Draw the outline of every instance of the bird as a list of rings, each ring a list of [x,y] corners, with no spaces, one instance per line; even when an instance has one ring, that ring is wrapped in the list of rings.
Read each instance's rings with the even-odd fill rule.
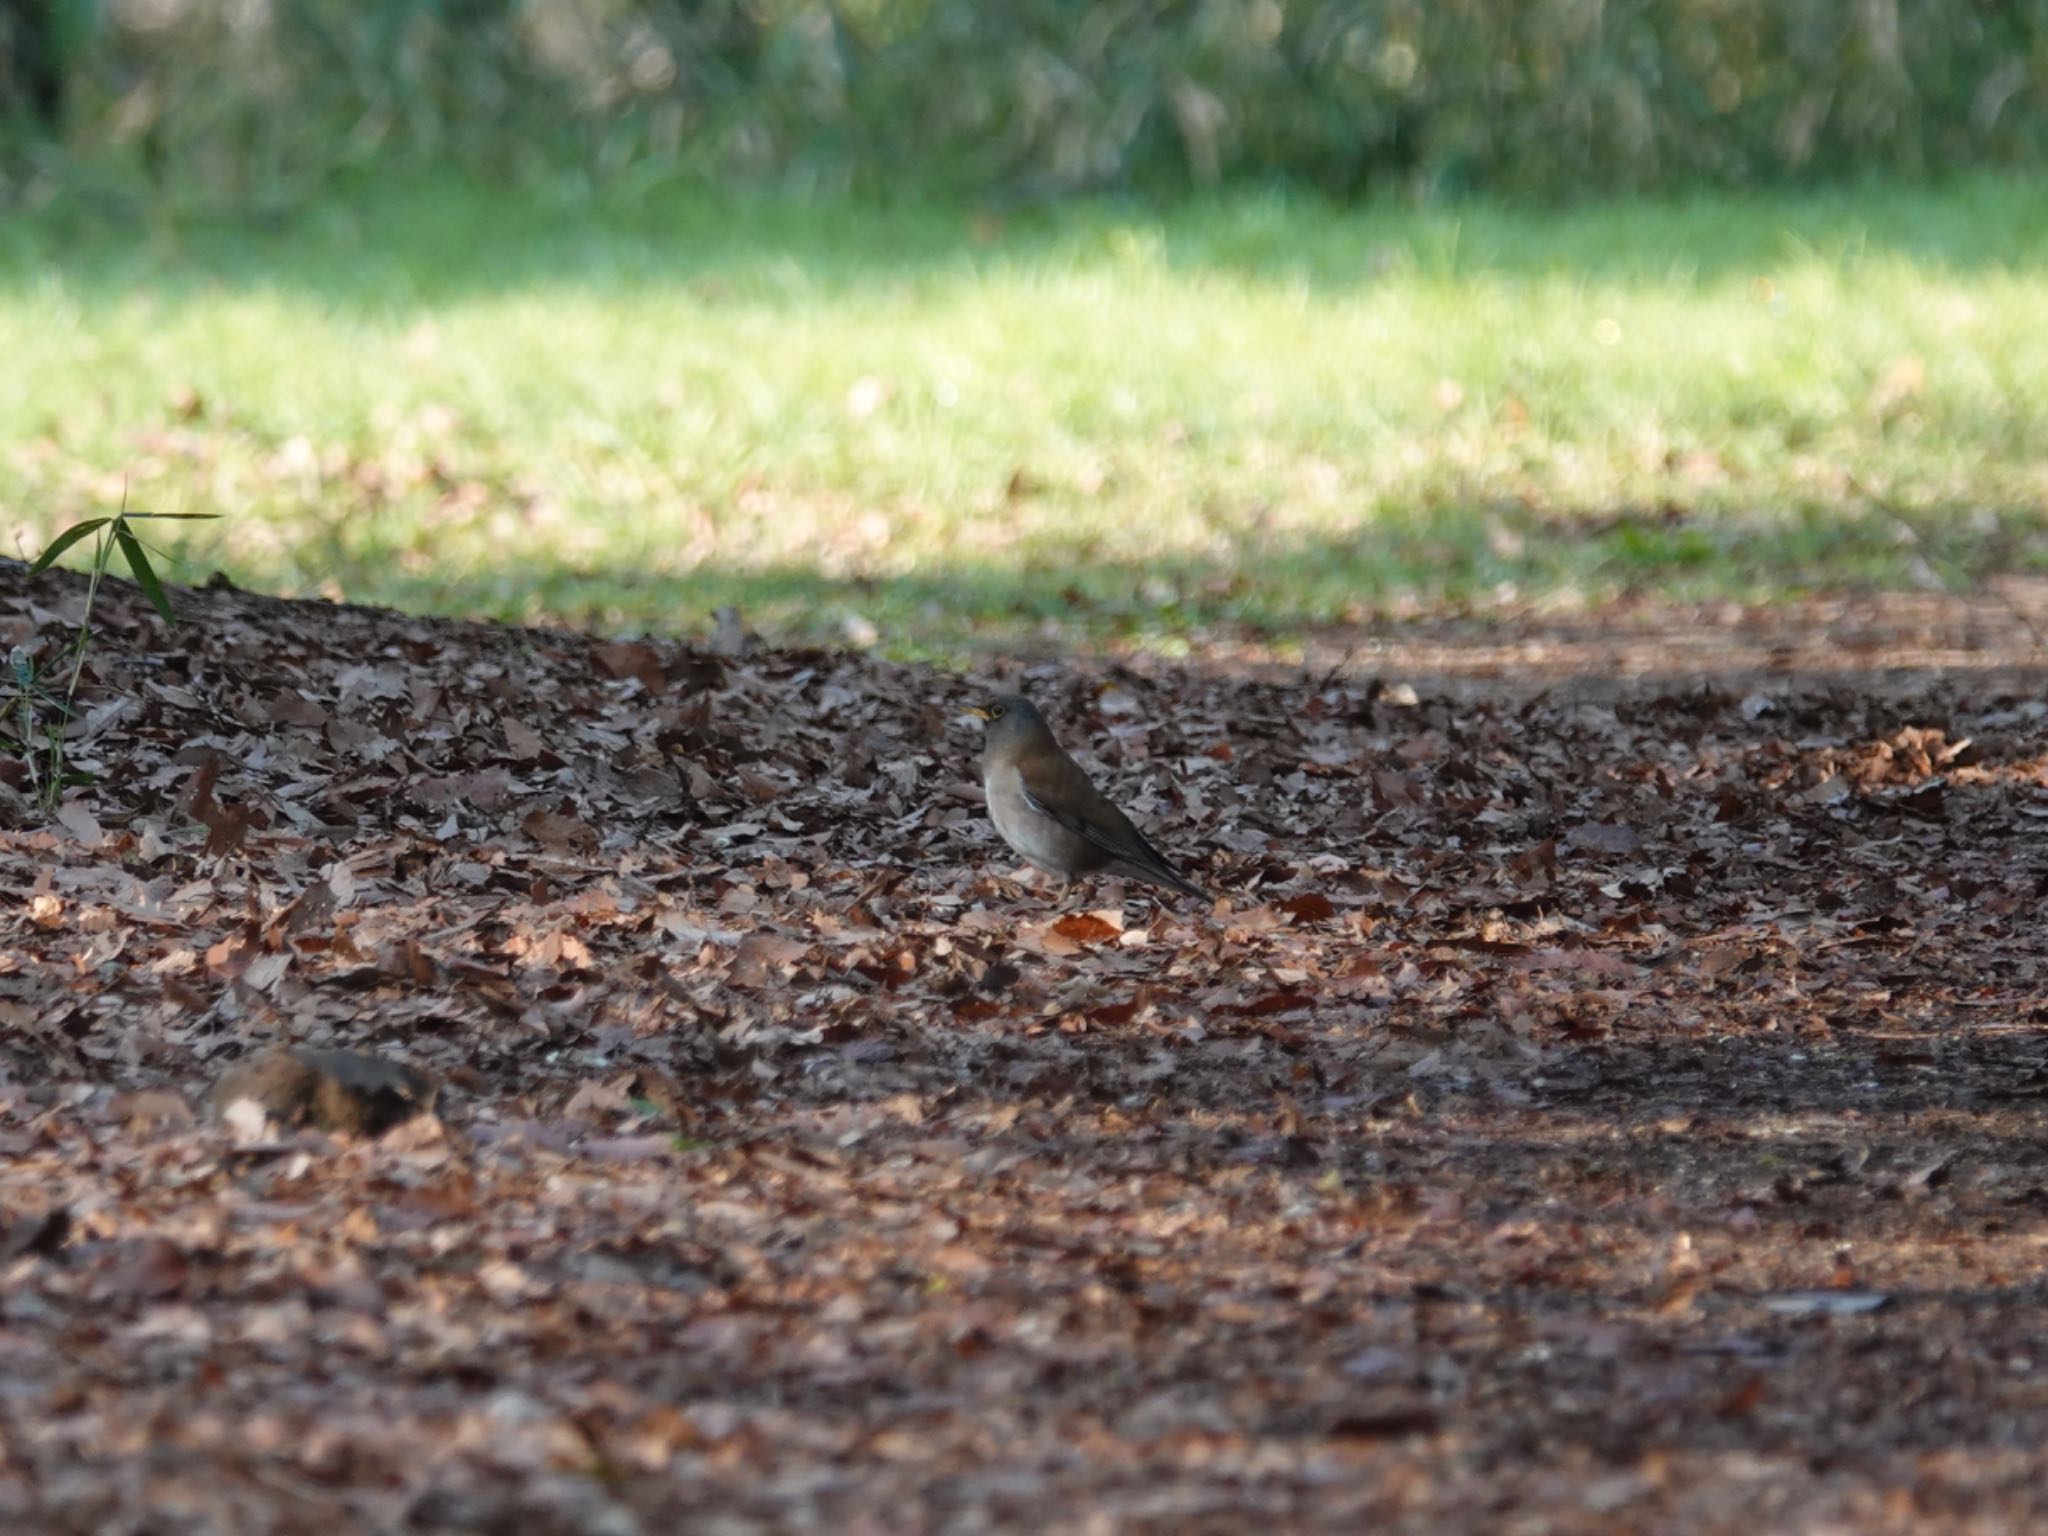
[[[1180,875],[1058,744],[1040,711],[1025,696],[998,696],[967,711],[987,724],[981,765],[986,798],[993,825],[1013,850],[1030,864],[1065,881],[1080,875],[1106,873],[1150,883],[1207,902],[1209,894]]]
[[[244,1059],[222,1075],[208,1098],[218,1113],[242,1099],[253,1100],[266,1117],[288,1127],[310,1123],[327,1130],[374,1136],[411,1117],[434,1111],[439,1089],[433,1079],[407,1064],[344,1049],[285,1047],[266,1050]]]

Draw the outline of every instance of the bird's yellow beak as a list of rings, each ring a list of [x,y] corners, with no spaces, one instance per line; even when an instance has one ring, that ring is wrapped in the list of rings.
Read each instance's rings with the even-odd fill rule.
[[[964,713],[975,718],[985,721],[993,718],[991,710],[985,706],[975,705],[967,707]]]

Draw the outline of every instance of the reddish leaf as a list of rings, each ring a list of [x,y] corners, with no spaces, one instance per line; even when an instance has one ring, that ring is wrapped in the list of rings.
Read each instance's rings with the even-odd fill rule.
[[[1230,1006],[1225,1011],[1242,1016],[1259,1017],[1314,1008],[1314,998],[1297,991],[1279,991],[1263,994],[1240,1004]]]
[[[658,694],[665,688],[667,680],[661,665],[659,655],[651,644],[635,641],[618,641],[593,647],[592,657],[604,671],[615,679],[638,681],[648,694]]]
[[[1092,944],[1115,938],[1121,933],[1121,927],[1092,912],[1067,914],[1052,925],[1052,931],[1078,944]]]
[[[1309,891],[1279,901],[1276,905],[1299,921],[1310,922],[1324,921],[1335,917],[1338,911],[1325,894],[1318,891]]]

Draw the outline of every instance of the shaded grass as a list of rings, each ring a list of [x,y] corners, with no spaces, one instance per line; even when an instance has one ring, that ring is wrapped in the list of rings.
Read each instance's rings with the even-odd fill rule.
[[[2026,184],[1979,177],[1946,187],[1536,211],[1350,209],[1265,195],[1156,211],[1112,203],[1018,212],[706,201],[674,190],[609,198],[491,193],[454,183],[364,188],[263,228],[52,206],[0,229],[0,512],[29,551],[57,527],[116,503],[228,515],[184,546],[194,575],[218,565],[244,584],[510,617],[688,629],[729,601],[771,635],[866,637],[903,654],[1036,640],[1166,642],[1190,629],[1242,625],[1270,635],[1420,606],[1595,602],[1624,589],[1749,596],[2048,562],[2048,201]],[[1871,498],[1905,509],[1930,550]]]

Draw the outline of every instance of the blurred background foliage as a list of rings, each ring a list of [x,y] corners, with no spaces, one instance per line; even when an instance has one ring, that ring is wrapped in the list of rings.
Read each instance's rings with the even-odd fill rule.
[[[1334,192],[1569,194],[1805,180],[1856,171],[1925,175],[1964,165],[2040,165],[2048,155],[2048,0],[974,0],[0,0],[0,114],[9,124],[8,177],[17,193],[37,177],[37,144],[63,144],[231,199],[291,195],[356,166],[386,168],[409,157],[515,178],[574,168],[830,191],[1037,195],[1277,179]]]

